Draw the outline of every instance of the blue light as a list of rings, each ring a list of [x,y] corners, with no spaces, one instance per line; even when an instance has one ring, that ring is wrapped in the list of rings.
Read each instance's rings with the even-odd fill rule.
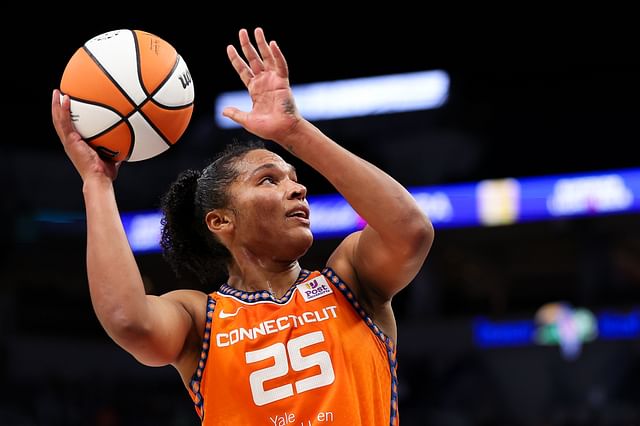
[[[500,321],[491,321],[481,318],[473,321],[472,326],[474,345],[480,348],[490,348],[539,345],[546,345],[558,342],[560,336],[542,336],[541,333],[549,332],[548,326],[544,324],[536,325],[533,320]],[[603,340],[640,339],[640,309],[636,309],[627,313],[610,311],[597,314],[593,330],[587,329],[577,330],[582,333],[581,340],[585,342]],[[577,312],[589,312],[584,309]]]
[[[354,117],[421,110],[436,108],[444,104],[448,97],[450,77],[444,70],[427,71],[344,80],[329,82],[322,82],[292,86],[297,105],[302,115],[312,121]],[[235,122],[222,116],[224,107],[233,106],[245,111],[251,111],[252,101],[246,90],[222,93],[216,100],[216,111],[215,116],[218,126],[222,128],[232,128],[239,127]]]
[[[517,179],[489,180],[475,183],[409,188],[421,208],[430,218],[436,228],[449,228],[475,226],[492,226],[518,223],[536,220],[547,220],[563,217],[576,217],[631,212],[640,212],[640,168],[587,174],[577,174]],[[317,239],[343,237],[364,227],[366,223],[339,194],[309,196],[311,215],[311,229]],[[121,216],[132,247],[135,252],[159,251],[160,216],[158,212],[126,213]]]
[[[524,346],[532,344],[534,337],[535,327],[534,322],[529,320],[515,321],[494,322],[484,319],[476,319],[473,323],[473,334],[475,345],[481,348],[506,347],[513,346]]]
[[[640,310],[636,310],[628,313],[620,313],[608,312],[601,314],[598,318],[598,326],[601,339],[627,339],[640,338]]]
[[[161,221],[162,213],[157,211],[152,212],[134,213],[125,213],[121,215],[122,222],[130,245],[133,251],[137,253],[155,252],[160,251]]]

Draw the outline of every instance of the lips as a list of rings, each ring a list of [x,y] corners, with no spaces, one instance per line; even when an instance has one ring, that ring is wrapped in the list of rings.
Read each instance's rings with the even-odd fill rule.
[[[299,218],[308,220],[309,218],[309,208],[305,206],[298,206],[294,208],[287,211],[286,216],[289,217],[297,217]]]

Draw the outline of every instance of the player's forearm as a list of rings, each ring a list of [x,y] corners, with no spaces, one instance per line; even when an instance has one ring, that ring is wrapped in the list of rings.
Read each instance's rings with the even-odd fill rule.
[[[136,263],[129,245],[120,219],[111,181],[94,179],[85,183],[83,189],[87,219],[87,268],[91,297],[94,309],[101,323],[110,336],[116,340],[126,339],[127,335],[139,333],[145,329],[146,297],[142,280]]]
[[[359,215],[387,241],[391,243],[412,243],[429,236],[432,231],[431,224],[407,190],[394,179],[378,168],[338,145],[309,122],[302,120],[286,140],[280,142],[292,153],[323,175],[346,199]]]

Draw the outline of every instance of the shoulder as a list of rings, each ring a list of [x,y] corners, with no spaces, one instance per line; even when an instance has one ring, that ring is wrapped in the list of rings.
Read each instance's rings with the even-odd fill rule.
[[[179,302],[184,302],[189,303],[189,302],[206,300],[208,296],[207,294],[203,292],[198,290],[184,289],[179,289],[163,294],[161,297],[165,298]]]
[[[328,260],[326,266],[332,269],[339,278],[347,285],[354,295],[361,303],[369,308],[370,312],[374,312],[381,301],[379,297],[371,291],[369,286],[362,282],[354,265],[355,252],[359,243],[362,231],[357,231],[347,236],[334,251]]]
[[[187,380],[195,369],[195,364],[198,360],[205,328],[208,295],[202,291],[181,289],[162,294],[161,298],[168,300],[180,307],[188,318],[190,325],[190,330],[185,338],[184,344],[181,353],[173,364],[177,368],[184,380]]]
[[[337,247],[327,261],[326,266],[330,268],[340,277],[342,281],[350,287],[351,291],[355,293],[356,296],[360,296],[359,285],[356,272],[353,266],[352,260],[355,248],[359,239],[360,231],[358,231],[347,236]]]
[[[370,317],[383,331],[388,336],[395,340],[397,337],[395,319],[391,305],[390,300],[380,295],[373,290],[373,286],[361,280],[354,265],[355,251],[360,240],[361,230],[347,236],[336,249],[327,261],[327,265],[351,291]]]

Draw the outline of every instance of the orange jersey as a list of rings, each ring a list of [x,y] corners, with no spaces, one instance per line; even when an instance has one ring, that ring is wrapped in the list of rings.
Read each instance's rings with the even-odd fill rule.
[[[249,292],[239,291],[225,284],[208,298],[207,319],[200,362],[191,382],[189,391],[203,425],[308,426],[314,425],[385,426],[398,424],[395,345],[373,322],[364,311],[346,284],[328,267],[321,272],[302,271],[297,281],[281,299],[274,299],[267,291]]]

